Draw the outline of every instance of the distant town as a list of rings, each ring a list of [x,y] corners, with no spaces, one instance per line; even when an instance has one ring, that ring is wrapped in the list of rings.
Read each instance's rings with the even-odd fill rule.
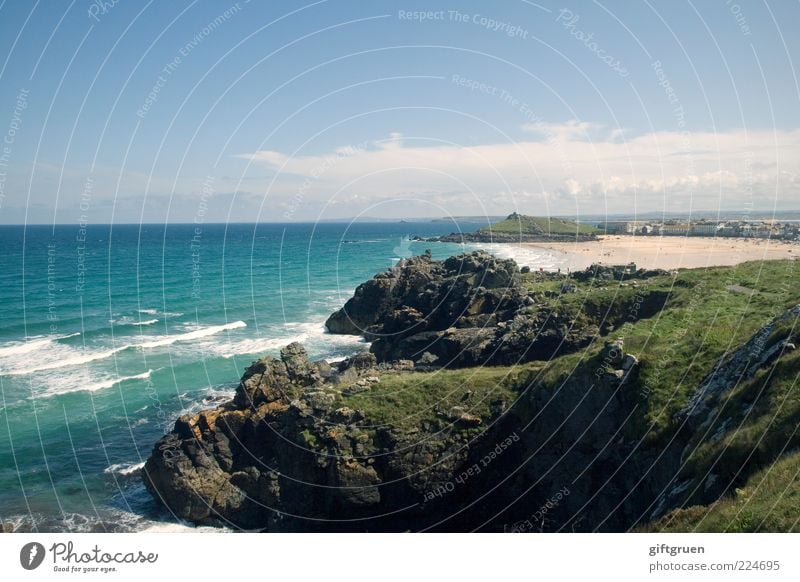
[[[777,220],[758,220],[750,221],[736,220],[732,221],[702,220],[694,221],[686,219],[669,219],[656,221],[644,220],[632,220],[606,221],[597,223],[597,227],[602,231],[608,234],[652,235],[669,236],[684,236],[727,237],[777,239],[796,241],[800,240],[800,223],[795,221],[789,222],[781,222]]]

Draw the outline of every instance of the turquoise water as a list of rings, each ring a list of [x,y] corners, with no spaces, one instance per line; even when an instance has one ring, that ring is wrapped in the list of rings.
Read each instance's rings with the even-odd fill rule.
[[[303,341],[313,358],[337,358],[368,347],[356,338],[327,335],[322,324],[329,313],[344,304],[359,283],[393,264],[399,258],[422,252],[426,244],[409,242],[409,236],[443,234],[457,229],[453,222],[425,223],[246,225],[164,225],[0,227],[0,397],[0,520],[14,522],[19,529],[43,531],[125,531],[170,527],[170,516],[153,502],[140,483],[140,468],[155,441],[170,428],[179,414],[204,408],[230,396],[244,368],[262,354],[277,354],[280,347],[292,341]],[[440,259],[463,250],[459,245],[432,244],[434,256]],[[460,224],[461,229],[474,229],[475,224]]]

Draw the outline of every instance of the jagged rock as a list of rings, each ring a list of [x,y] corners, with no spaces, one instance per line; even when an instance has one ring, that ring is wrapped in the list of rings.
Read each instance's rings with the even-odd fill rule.
[[[293,342],[281,349],[280,353],[281,359],[285,366],[290,380],[295,382],[310,383],[319,377],[319,372],[310,362],[306,351],[303,345],[297,342]]]
[[[435,362],[439,360],[439,357],[426,351],[419,358],[416,363],[420,365],[429,366],[435,364]]]
[[[621,363],[621,369],[627,372],[633,368],[638,365],[638,359],[634,355],[630,354],[625,354],[625,355]]]
[[[624,363],[625,357],[623,340],[619,339],[606,342],[602,354],[603,360],[612,366],[618,366]]]
[[[283,387],[289,382],[289,376],[284,363],[269,356],[267,356],[255,362],[246,370],[236,390],[234,401],[235,406],[258,406],[259,404],[271,402],[284,398]]]

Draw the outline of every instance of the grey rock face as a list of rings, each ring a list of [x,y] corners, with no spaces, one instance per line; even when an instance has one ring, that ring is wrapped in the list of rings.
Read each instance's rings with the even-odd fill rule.
[[[424,366],[458,367],[491,364],[507,364],[538,359],[547,360],[559,353],[571,351],[587,345],[599,331],[595,325],[579,326],[544,307],[537,309],[534,300],[520,287],[520,269],[513,260],[499,259],[483,251],[477,251],[433,262],[428,254],[401,261],[394,267],[361,285],[345,306],[330,317],[326,325],[331,332],[362,335],[372,342],[371,350],[379,363],[407,359]]]

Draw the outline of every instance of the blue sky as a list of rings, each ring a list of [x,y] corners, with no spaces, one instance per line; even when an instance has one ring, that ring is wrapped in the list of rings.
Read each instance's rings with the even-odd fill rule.
[[[800,208],[800,90],[795,69],[800,43],[792,27],[800,16],[799,2],[534,2],[507,0],[500,2],[209,2],[51,1],[1,3],[0,16],[0,223],[251,221],[313,220],[361,215],[396,217],[520,213],[584,215],[605,212],[776,209]]]

